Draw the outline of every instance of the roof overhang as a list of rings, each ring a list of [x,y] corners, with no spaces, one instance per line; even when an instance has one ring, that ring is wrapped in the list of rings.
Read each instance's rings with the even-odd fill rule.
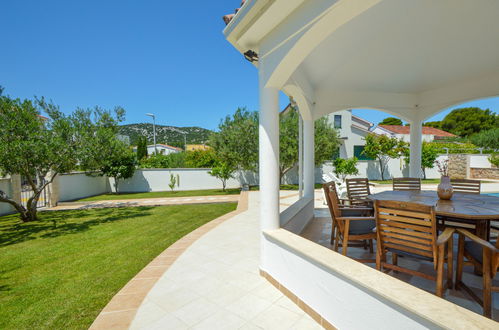
[[[381,110],[408,121],[423,120],[448,107],[470,100],[499,95],[499,43],[495,42],[499,33],[499,21],[496,17],[499,10],[499,1],[485,0],[418,0],[249,0],[224,31],[227,38],[242,54],[250,48],[259,54],[260,77],[263,86],[279,88],[298,101],[300,109],[307,107],[315,119],[330,112],[348,109],[369,108]]]

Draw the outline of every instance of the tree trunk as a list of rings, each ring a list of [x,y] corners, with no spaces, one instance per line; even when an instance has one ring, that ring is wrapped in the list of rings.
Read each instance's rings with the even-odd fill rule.
[[[118,180],[115,176],[114,180],[115,192],[117,194],[119,193],[118,188]]]
[[[222,180],[223,190],[222,188],[223,192],[225,192],[226,186],[226,180]]]
[[[383,182],[384,180],[384,169],[383,162],[380,158],[379,160],[380,165],[381,179]]]
[[[423,173],[423,178],[425,181],[426,177],[426,171],[424,170],[427,170],[423,167],[422,169]]]

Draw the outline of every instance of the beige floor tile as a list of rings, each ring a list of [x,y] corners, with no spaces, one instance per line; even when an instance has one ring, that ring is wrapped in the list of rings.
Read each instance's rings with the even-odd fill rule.
[[[252,320],[250,321],[254,324],[265,329],[288,329],[290,328],[303,317],[304,314],[298,314],[290,311],[278,305],[274,304],[267,309]]]
[[[288,297],[284,296],[283,296],[275,302],[275,304],[297,314],[302,314],[303,311],[298,307],[298,305],[291,301]]]
[[[162,309],[154,303],[146,299],[141,306],[137,312],[135,317],[129,329],[146,329],[152,324],[164,317],[167,313]]]
[[[223,330],[227,329],[228,330],[237,329],[243,326],[246,322],[245,320],[225,310],[219,310],[218,312],[209,317],[205,319],[200,323],[192,327],[191,329],[202,330]]]
[[[319,324],[309,317],[305,316],[301,318],[289,329],[292,330],[318,330],[323,329],[323,327],[319,325]]]
[[[163,317],[157,321],[149,325],[146,329],[149,330],[161,330],[165,329],[172,330],[180,330],[189,329],[188,325],[181,321],[181,320],[170,314],[168,314]]]
[[[187,288],[180,288],[180,289],[152,297],[148,297],[149,299],[166,312],[172,312],[186,305],[199,297],[199,295],[193,291]]]
[[[266,283],[263,283],[252,291],[252,295],[253,294],[268,301],[272,303],[276,302],[279,299],[284,296],[280,291],[269,283],[265,282]]]
[[[179,309],[175,310],[172,314],[183,322],[189,326],[193,326],[201,322],[215,313],[221,309],[218,305],[206,299],[207,298],[200,298],[196,299]]]
[[[248,321],[252,319],[272,305],[272,303],[264,299],[250,293],[242,297],[230,304],[225,307],[226,309],[244,319]]]

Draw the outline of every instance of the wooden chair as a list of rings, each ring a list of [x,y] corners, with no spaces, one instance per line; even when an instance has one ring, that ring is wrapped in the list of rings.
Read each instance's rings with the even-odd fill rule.
[[[481,180],[455,179],[451,179],[451,183],[454,192],[464,193],[481,194]],[[459,228],[463,228],[468,230],[475,234],[476,234],[474,226],[475,226],[476,222],[472,220],[460,219],[456,218],[444,217],[439,217],[440,223],[439,229],[443,230],[443,228],[448,227]]]
[[[372,215],[373,209],[371,208],[344,204],[350,200],[342,200],[338,198],[334,183],[323,184],[323,188],[326,196],[326,200],[331,214],[332,220],[331,242],[335,251],[338,251],[340,240],[342,248],[342,254],[346,256],[349,246],[352,246],[351,243],[361,243],[366,249],[368,242],[371,253],[373,252],[373,240],[377,238],[374,231],[375,225],[375,220]],[[361,262],[375,262],[375,259],[355,259]]]
[[[372,207],[372,201],[366,198],[371,194],[370,189],[369,180],[366,178],[353,178],[351,179],[346,179],[347,193],[348,198],[352,201],[353,205],[363,205],[367,207]]]
[[[479,180],[457,179],[451,179],[451,183],[454,192],[469,193],[480,194],[481,192],[481,181]]]
[[[421,189],[421,179],[419,178],[407,178],[401,177],[403,178],[393,178],[393,190],[396,191],[401,191],[416,190],[420,191]]]
[[[452,241],[453,229],[447,229],[437,238],[437,225],[434,207],[413,203],[394,201],[384,201],[376,200],[375,205],[375,210],[377,238],[377,245],[376,266],[378,270],[388,269],[422,277],[436,282],[436,294],[441,298],[443,294],[443,282],[444,262],[447,262],[447,287],[452,287],[453,268]],[[398,255],[420,259],[432,262],[437,273],[437,277],[425,273],[399,266],[397,262]],[[388,263],[386,256],[389,251],[392,255],[392,264]],[[447,246],[447,253],[444,252]]]
[[[483,307],[483,315],[487,317],[491,318],[492,314],[492,292],[499,292],[499,287],[491,285],[497,272],[499,265],[499,239],[495,242],[495,246],[489,242],[482,239],[464,229],[456,229],[459,234],[458,251],[455,289],[463,289],[475,300]],[[463,267],[466,265],[472,265],[481,270],[483,278],[483,299],[479,298],[471,289],[462,282]]]

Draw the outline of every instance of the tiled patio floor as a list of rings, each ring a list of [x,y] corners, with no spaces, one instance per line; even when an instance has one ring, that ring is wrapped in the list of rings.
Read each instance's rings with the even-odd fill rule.
[[[333,250],[330,240],[331,230],[331,219],[329,215],[329,210],[321,207],[316,209],[316,217],[304,230],[301,235],[302,236],[330,249]],[[473,300],[464,291],[447,290],[445,294],[445,299],[482,315],[481,306]],[[431,293],[435,293],[435,282],[415,276],[398,272],[390,272],[389,274],[399,279]],[[433,263],[412,259],[399,257],[398,262],[400,266],[409,268],[427,273],[432,274],[433,270]],[[482,295],[482,278],[473,274],[473,267],[466,267],[463,276],[463,280],[468,286],[472,288],[480,298]],[[365,250],[361,247],[348,247],[348,256],[361,259],[375,259],[375,253],[371,254],[369,250]],[[493,294],[493,301],[494,311],[493,309],[494,320],[499,321],[499,294]],[[457,237],[455,237],[455,255],[457,255]],[[375,264],[365,264],[369,266],[375,267]]]
[[[249,192],[249,210],[220,224],[198,239],[178,258],[155,284],[140,306],[131,325],[131,329],[297,329],[322,329],[317,323],[259,274],[259,237],[258,212],[258,192]],[[283,195],[296,195],[296,192],[283,192]]]

